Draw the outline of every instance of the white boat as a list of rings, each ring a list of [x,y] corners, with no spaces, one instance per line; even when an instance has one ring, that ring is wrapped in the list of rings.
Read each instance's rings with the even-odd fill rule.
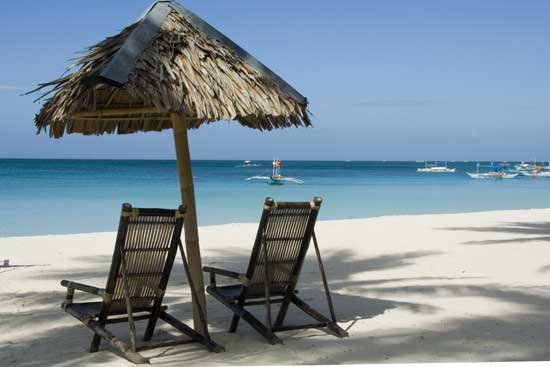
[[[528,177],[535,177],[550,178],[550,173],[549,166],[544,167],[542,166],[535,166],[533,170],[527,171],[521,171],[521,174]]]
[[[520,173],[514,173],[506,172],[503,166],[499,165],[493,165],[487,166],[492,170],[488,172],[479,172],[480,165],[478,162],[477,167],[477,172],[475,173],[466,172],[469,177],[476,179],[512,179],[518,176]]]
[[[242,167],[246,168],[251,167],[257,167],[261,165],[254,163],[254,162],[249,160],[245,160],[242,164],[237,167]]]
[[[528,172],[526,171],[521,172],[522,174],[523,175],[529,177],[535,177],[550,178],[550,171],[545,171],[536,170]]]
[[[425,167],[421,168],[419,168],[415,171],[422,173],[452,173],[456,172],[456,168],[449,168],[447,167],[447,163],[445,161],[445,166],[438,166],[436,161],[434,164],[430,164],[427,162],[425,162]]]
[[[473,173],[467,172],[467,175],[472,178],[479,179],[491,178],[496,179],[510,179],[514,178],[518,176],[518,173],[513,173],[495,172],[477,173]]]
[[[246,180],[263,180],[268,181],[269,184],[274,185],[281,185],[285,182],[290,182],[298,184],[304,184],[304,181],[291,177],[283,177],[280,172],[281,162],[278,158],[273,161],[273,168],[271,176],[255,176],[247,178]]]
[[[536,165],[534,164],[522,161],[520,164],[516,164],[515,168],[516,168],[517,171],[529,171],[535,169]]]

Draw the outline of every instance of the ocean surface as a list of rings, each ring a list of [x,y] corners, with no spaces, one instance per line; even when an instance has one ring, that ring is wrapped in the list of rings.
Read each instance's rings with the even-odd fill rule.
[[[258,175],[269,176],[271,172],[271,161],[259,161],[260,167],[239,168],[241,161],[193,161],[199,225],[208,225],[258,221],[264,198],[270,196],[280,201],[307,201],[316,196],[321,196],[324,200],[319,219],[342,219],[401,214],[449,213],[504,209],[543,208],[550,207],[550,179],[519,177],[508,180],[477,180],[467,177],[466,171],[475,172],[477,162],[448,162],[449,167],[457,168],[457,173],[439,174],[416,173],[416,169],[424,164],[415,162],[337,161],[284,161],[281,172],[285,176],[294,177],[305,181],[303,185],[288,183],[278,186],[259,181],[247,181],[246,178]],[[120,207],[123,202],[129,202],[138,207],[157,207],[176,208],[180,201],[176,161],[122,160],[34,160],[2,159],[0,163],[0,237],[11,236],[110,231],[116,231]]]

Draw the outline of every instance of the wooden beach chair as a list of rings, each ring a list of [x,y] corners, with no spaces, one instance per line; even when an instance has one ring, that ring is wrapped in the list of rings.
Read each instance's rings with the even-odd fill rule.
[[[224,348],[214,343],[210,338],[202,309],[198,307],[204,336],[166,312],[167,306],[161,305],[178,248],[180,249],[184,267],[193,297],[194,302],[198,302],[180,238],[184,219],[184,209],[181,205],[178,210],[132,208],[131,204],[123,204],[111,267],[105,289],[64,280],[60,284],[67,288],[67,296],[61,308],[82,322],[94,332],[90,352],[97,352],[102,339],[108,342],[126,358],[135,363],[149,363],[147,359],[140,355],[137,351],[158,347],[195,342],[203,344],[211,352],[221,352]],[[183,333],[186,337],[157,342],[151,342],[155,327],[159,318]],[[130,335],[130,346],[106,329],[106,324],[128,323]],[[102,302],[89,302],[73,303],[73,297],[76,290],[96,295],[102,298]],[[136,342],[135,320],[148,320],[142,344],[138,346]]]
[[[207,288],[207,292],[221,302],[234,313],[229,332],[235,332],[241,317],[272,344],[283,343],[274,333],[280,331],[313,328],[324,328],[339,337],[349,336],[347,332],[338,326],[316,238],[314,232],[314,227],[322,200],[316,197],[312,202],[276,202],[270,198],[266,198],[265,203],[252,253],[246,273],[242,274],[236,272],[204,266],[203,271],[210,273],[210,284]],[[331,317],[330,319],[324,316],[297,296],[296,286],[312,236],[316,253],[327,302]],[[317,322],[303,325],[283,325],[289,307],[291,302]],[[266,320],[265,324],[252,315],[244,306],[266,305]],[[239,280],[240,284],[216,285],[216,274]],[[274,325],[271,318],[271,304],[279,303],[280,307]]]

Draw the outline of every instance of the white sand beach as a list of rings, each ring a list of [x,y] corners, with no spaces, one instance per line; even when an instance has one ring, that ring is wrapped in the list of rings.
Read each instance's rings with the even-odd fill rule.
[[[212,298],[208,298],[209,323],[214,340],[226,347],[226,353],[211,354],[198,345],[186,345],[142,352],[156,365],[167,366],[186,364],[231,364],[246,365],[414,362],[450,362],[550,360],[550,209],[439,215],[398,216],[318,222],[317,231],[339,322],[350,334],[350,338],[340,339],[316,330],[286,332],[278,334],[286,344],[273,347],[243,322],[235,335],[227,333],[231,313]],[[0,238],[0,260],[6,259],[19,267],[0,268],[0,364],[4,366],[71,366],[80,365],[128,366],[132,364],[114,354],[103,344],[99,353],[87,353],[92,334],[88,329],[60,309],[66,291],[58,283],[64,278],[104,287],[114,244],[115,233],[93,233],[88,234]],[[257,224],[228,224],[200,228],[203,264],[244,271],[249,257]],[[184,279],[182,265],[176,264],[165,300],[174,315],[188,322],[191,315],[190,294]],[[327,310],[312,248],[300,280],[300,291],[305,299],[322,310]],[[123,337],[128,335],[125,324],[111,328]],[[159,333],[176,333],[172,328],[160,323]],[[290,314],[290,321],[303,319],[297,311]]]

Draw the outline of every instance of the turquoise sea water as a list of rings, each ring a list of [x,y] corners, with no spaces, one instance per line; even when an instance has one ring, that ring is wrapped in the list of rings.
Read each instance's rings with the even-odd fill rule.
[[[344,219],[396,214],[445,213],[503,209],[539,208],[550,207],[550,179],[535,179],[524,177],[508,180],[475,180],[468,177],[465,171],[475,171],[475,163],[449,163],[449,167],[457,167],[455,174],[420,174],[415,171],[424,163],[408,162],[357,162],[283,161],[282,174],[304,180],[304,185],[289,184],[275,186],[262,182],[245,181],[248,176],[271,174],[271,161],[260,161],[261,167],[242,168],[239,161],[193,161],[193,173],[195,180],[199,225],[257,221],[266,195],[281,201],[300,200],[305,201],[320,195],[325,199],[320,215],[320,219]],[[18,160],[0,159],[0,236],[30,235],[103,231],[115,231],[121,204],[128,201],[135,206],[176,208],[179,202],[179,188],[175,161],[83,160]]]

